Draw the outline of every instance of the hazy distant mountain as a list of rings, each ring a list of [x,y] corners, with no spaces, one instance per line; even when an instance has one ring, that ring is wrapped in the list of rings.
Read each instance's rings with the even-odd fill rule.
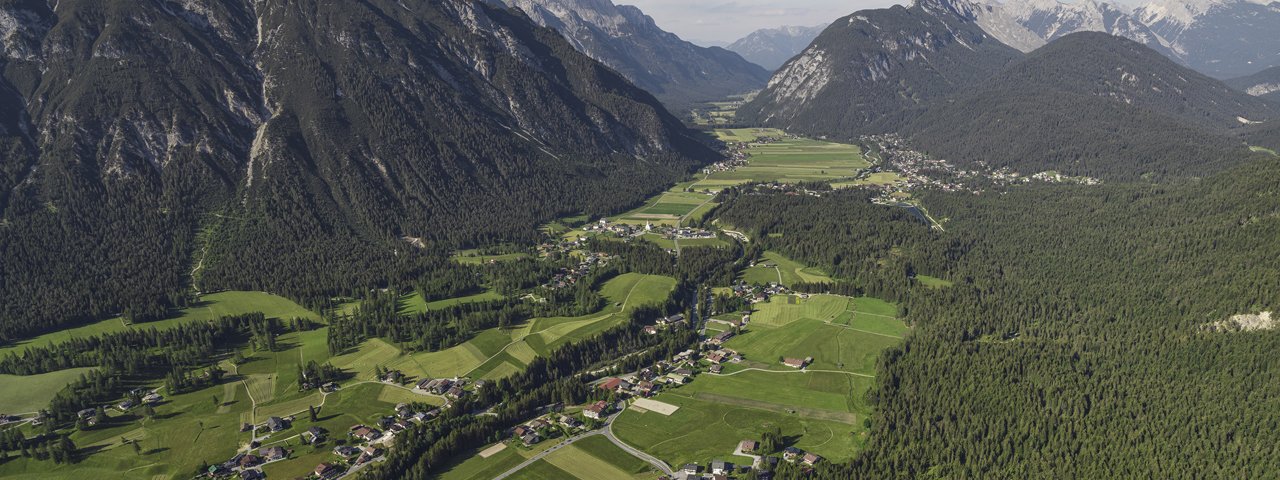
[[[650,17],[634,6],[615,5],[609,0],[489,0],[504,3],[523,10],[539,24],[559,30],[576,48],[616,70],[669,105],[682,107],[694,102],[720,99],[760,88],[770,76],[768,71],[723,48],[698,46],[658,27]]]
[[[1002,41],[1025,52],[1033,50],[1044,43],[1075,32],[1088,31],[1103,32],[1131,39],[1210,76],[1227,78],[1250,74],[1271,66],[1280,66],[1280,2],[1264,4],[1265,0],[1158,0],[1134,9],[1111,3],[1083,0],[1072,3],[1061,3],[1055,0],[979,0],[970,7],[984,29]],[[1027,39],[1026,32],[1031,32],[1036,38]]]
[[[1236,89],[1252,95],[1257,96],[1275,102],[1280,103],[1280,67],[1273,67],[1261,72],[1248,76],[1227,80],[1226,83]]]
[[[183,299],[199,271],[199,287],[268,290],[301,298],[386,284],[400,273],[420,268],[415,251],[483,239],[535,238],[537,223],[567,212],[616,210],[643,198],[714,156],[650,95],[577,50],[553,30],[538,27],[521,14],[468,0],[331,2],[316,0],[191,0],[183,3],[127,0],[61,0],[53,10],[44,0],[0,0],[0,192],[0,319],[22,319],[0,323],[0,339],[122,311],[139,320],[159,317]],[[198,245],[198,230],[217,232]]]
[[[895,6],[887,9],[865,10],[837,20],[821,34],[800,54],[777,71],[767,86],[756,98],[739,109],[738,114],[743,120],[814,135],[831,135],[846,138],[862,133],[884,116],[969,87],[1022,56],[1020,52],[991,38],[966,12],[943,0],[928,0],[909,7]]]
[[[1256,98],[1232,90],[1223,83],[1193,71],[1136,42],[1103,33],[1081,32],[1053,41],[971,90],[917,109],[895,127],[906,133],[913,143],[938,156],[957,161],[983,161],[994,166],[1008,166],[1027,173],[1049,170],[1108,178],[1134,178],[1146,175],[1169,176],[1202,176],[1222,169],[1247,156],[1232,130],[1246,124],[1280,117],[1276,108]]]
[[[1135,11],[1135,16],[1168,42],[1177,53],[1184,57],[1186,64],[1199,71],[1218,78],[1231,78],[1258,72],[1263,69],[1280,65],[1280,1],[1263,4],[1247,0],[1164,0],[1146,4]]]
[[[776,69],[806,48],[827,26],[827,24],[809,27],[787,26],[758,30],[728,45],[727,49],[736,52],[748,60],[772,71]]]

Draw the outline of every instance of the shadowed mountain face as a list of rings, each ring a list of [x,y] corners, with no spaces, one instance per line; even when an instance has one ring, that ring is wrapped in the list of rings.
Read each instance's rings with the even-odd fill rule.
[[[659,28],[650,17],[634,6],[615,5],[609,0],[489,0],[494,3],[504,3],[523,11],[539,24],[558,30],[579,50],[614,69],[673,108],[683,108],[695,102],[713,101],[761,88],[770,75],[768,71],[723,48],[697,46]]]
[[[1034,52],[983,83],[981,87],[906,113],[897,124],[917,145],[941,157],[961,161],[983,161],[994,166],[1007,166],[1027,174],[1050,170],[1113,179],[1152,177],[1204,176],[1227,168],[1250,156],[1233,131],[1246,123],[1278,118],[1277,109],[1256,98],[1235,91],[1220,82],[1186,68],[1136,42],[1102,33],[1083,32],[1066,36]]]
[[[533,236],[535,224],[560,213],[608,210],[635,202],[713,155],[650,95],[578,51],[554,31],[535,26],[523,15],[464,0],[335,2],[308,1],[61,1],[53,11],[41,1],[0,0],[3,79],[0,86],[0,138],[3,222],[0,237],[0,317],[32,319],[26,325],[2,327],[9,336],[124,310],[140,320],[162,315],[195,280],[199,288],[254,288],[304,296],[381,283],[417,268],[418,249],[488,239]]]
[[[970,86],[1022,56],[1020,52],[993,39],[969,16],[949,3],[934,0],[918,3],[910,9],[898,6],[887,9],[862,11],[835,21],[810,46],[780,69],[761,93],[737,112],[743,120],[804,133],[846,138],[871,131],[871,126],[882,117],[955,92]]]

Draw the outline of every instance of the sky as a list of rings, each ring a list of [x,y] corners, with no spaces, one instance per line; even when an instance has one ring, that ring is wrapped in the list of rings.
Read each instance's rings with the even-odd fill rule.
[[[896,3],[907,4],[905,0],[784,0],[614,0],[614,4],[628,4],[636,6],[655,19],[658,26],[687,40],[704,43],[717,42],[730,43],[758,29],[789,25],[810,26],[828,23],[861,9],[886,7]]]

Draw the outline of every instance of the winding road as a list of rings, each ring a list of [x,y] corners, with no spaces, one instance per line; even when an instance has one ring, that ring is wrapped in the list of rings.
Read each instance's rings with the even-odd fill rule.
[[[624,402],[622,409],[606,418],[607,426],[604,430],[594,430],[571,437],[552,447],[535,455],[509,470],[495,477],[494,480],[502,480],[512,475],[547,456],[580,440],[591,437],[603,435],[612,443],[629,454],[647,462],[667,476],[673,476],[674,472],[665,462],[632,447],[619,440],[612,432],[613,420],[625,410],[626,406]]]

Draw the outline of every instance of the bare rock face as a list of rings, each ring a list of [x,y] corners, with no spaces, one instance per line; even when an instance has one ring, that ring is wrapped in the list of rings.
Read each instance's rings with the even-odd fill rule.
[[[745,59],[772,71],[776,70],[789,60],[799,54],[825,29],[827,25],[820,25],[810,27],[788,26],[758,30],[741,39],[737,40],[725,48],[742,55]]]
[[[1204,74],[1220,79],[1248,75],[1280,64],[1280,3],[1263,0],[1161,0],[1150,2],[1133,9],[1120,4],[1086,0],[1064,3],[1053,0],[978,0],[969,6],[984,29],[1007,44],[1028,53],[1046,42],[1074,33],[1087,31],[1108,33],[1138,42]],[[1029,32],[1036,38],[1027,38],[1025,32]]]

